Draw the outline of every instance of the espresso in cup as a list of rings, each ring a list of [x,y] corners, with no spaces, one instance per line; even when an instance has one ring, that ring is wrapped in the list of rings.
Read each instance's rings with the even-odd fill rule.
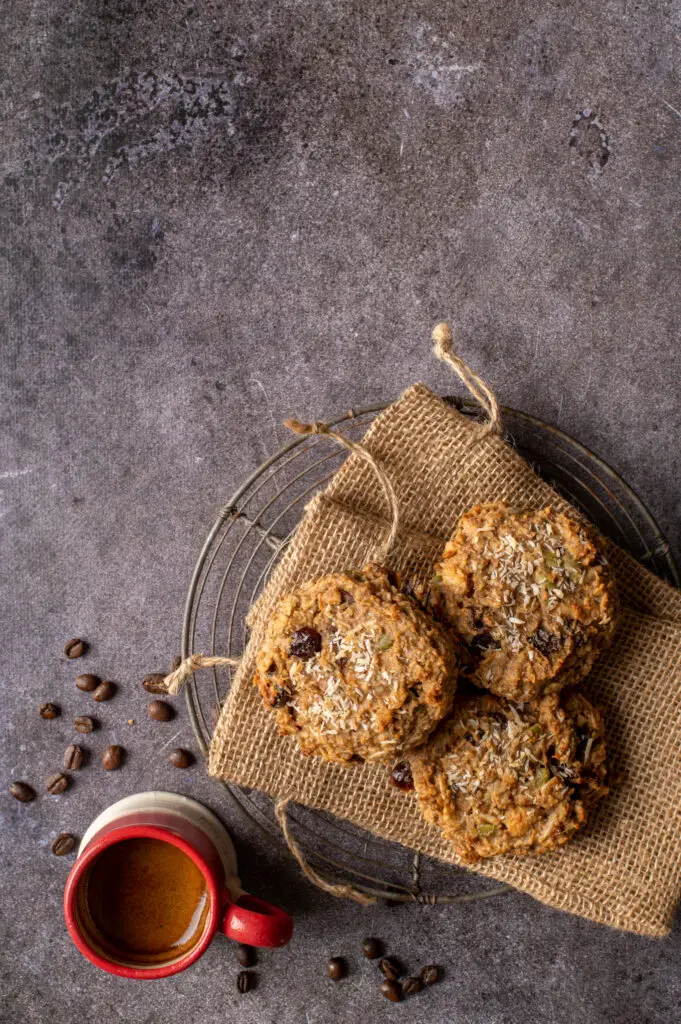
[[[77,901],[79,923],[90,944],[108,959],[142,968],[167,964],[189,953],[203,936],[210,911],[210,896],[205,877],[193,860],[177,846],[156,838],[137,837],[122,840],[104,849],[86,870],[78,886]]]

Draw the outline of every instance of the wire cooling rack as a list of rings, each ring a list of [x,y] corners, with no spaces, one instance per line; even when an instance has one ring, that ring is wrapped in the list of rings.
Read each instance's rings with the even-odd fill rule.
[[[186,603],[182,642],[183,658],[195,652],[239,658],[249,637],[244,618],[286,549],[307,503],[328,481],[348,454],[326,437],[296,437],[265,461],[245,480],[219,512],[202,549],[192,577]],[[661,577],[678,586],[680,579],[666,540],[645,504],[617,473],[584,446],[560,430],[526,414],[505,407],[503,415],[506,436],[544,479],[585,512],[601,531]],[[511,890],[466,871],[413,853],[399,845],[374,836],[328,814],[290,804],[291,826],[307,858],[331,881],[349,882],[366,893],[397,902],[457,903],[496,896]],[[186,696],[192,726],[204,755],[232,680],[232,669],[219,667],[187,683]],[[225,783],[226,792],[251,822],[278,842],[283,842],[269,796]],[[358,439],[385,404],[350,411],[332,423],[350,438]],[[475,419],[481,411],[474,401],[448,398],[463,413]]]

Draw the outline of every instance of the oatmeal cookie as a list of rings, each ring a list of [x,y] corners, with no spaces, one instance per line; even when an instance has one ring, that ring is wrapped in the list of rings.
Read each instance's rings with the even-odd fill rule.
[[[589,809],[606,793],[606,751],[601,717],[582,694],[568,690],[520,706],[494,695],[457,696],[453,712],[422,749],[409,756],[414,784],[424,818],[440,826],[463,860],[470,863],[499,854],[544,853],[563,844],[586,823]]]
[[[615,632],[618,606],[613,575],[585,525],[550,508],[519,512],[501,503],[475,506],[461,517],[455,534],[447,544],[434,578],[435,599],[442,616],[464,641],[472,657],[469,679],[477,686],[516,701],[530,700],[573,684],[585,677],[602,651],[609,645]]]
[[[281,599],[268,625],[265,640],[256,657],[255,680],[266,706],[275,710],[280,733],[295,736],[303,753],[342,763],[390,761],[421,744],[450,709],[456,688],[457,664],[453,643],[444,631],[429,618],[412,598],[403,593],[393,572],[370,565],[361,573],[335,573],[305,584]]]

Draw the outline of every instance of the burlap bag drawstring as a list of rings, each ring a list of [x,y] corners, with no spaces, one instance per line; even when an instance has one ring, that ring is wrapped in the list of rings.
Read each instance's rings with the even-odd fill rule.
[[[374,473],[382,489],[389,514],[390,528],[384,540],[376,549],[373,560],[379,563],[385,562],[397,539],[400,525],[399,503],[392,482],[377,459],[362,445],[334,431],[325,422],[302,423],[295,419],[287,419],[283,424],[296,434],[307,436],[322,435],[328,437],[368,464]],[[502,430],[498,400],[486,385],[454,351],[451,329],[446,322],[435,325],[432,334],[435,355],[456,373],[487,414],[487,422],[482,424],[473,441],[481,440],[490,433],[499,434]],[[311,866],[291,832],[287,815],[287,807],[295,795],[278,799],[275,804],[275,813],[288,847],[306,878],[322,890],[334,896],[348,898],[363,905],[375,904],[377,899],[349,885],[330,882]],[[241,659],[193,654],[186,658],[175,671],[165,677],[163,685],[168,694],[177,695],[185,681],[198,670],[219,666],[239,667]]]

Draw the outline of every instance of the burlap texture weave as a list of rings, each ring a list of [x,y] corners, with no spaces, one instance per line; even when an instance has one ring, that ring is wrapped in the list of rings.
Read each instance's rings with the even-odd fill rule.
[[[613,649],[603,657],[585,683],[585,691],[604,711],[611,765],[622,781],[598,808],[587,829],[561,850],[539,857],[503,857],[484,862],[475,870],[526,891],[547,904],[620,928],[656,937],[668,933],[681,884],[681,595],[614,546],[608,551],[617,571],[624,607],[622,623]],[[278,736],[272,715],[265,711],[252,682],[254,656],[273,605],[281,595],[307,579],[329,572],[364,565],[388,530],[381,496],[369,466],[352,454],[335,475],[326,491],[312,500],[288,550],[249,616],[253,635],[221,715],[211,746],[209,769],[212,775],[331,812],[373,833],[451,863],[457,859],[437,828],[422,821],[415,797],[401,795],[388,785],[385,766],[364,766],[348,769],[300,756],[294,740]],[[476,426],[419,383],[375,419],[363,441],[389,474],[399,497],[402,528],[390,562],[391,567],[425,579],[462,512],[477,502],[503,499],[521,506],[568,506],[509,445],[493,435],[471,446]]]

